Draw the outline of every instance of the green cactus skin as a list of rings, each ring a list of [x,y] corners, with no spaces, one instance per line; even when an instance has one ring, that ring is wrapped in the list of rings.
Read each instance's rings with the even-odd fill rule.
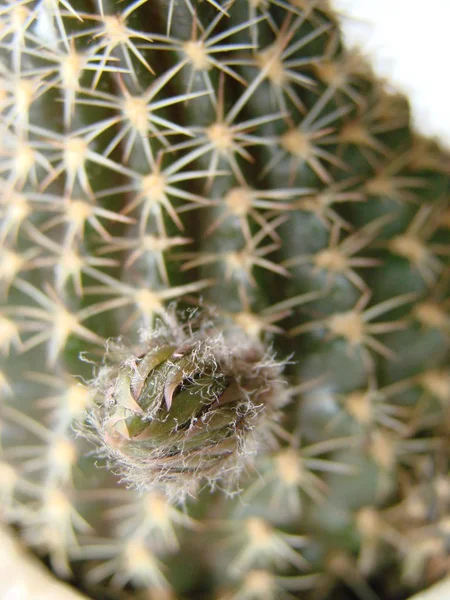
[[[450,161],[435,142],[417,137],[411,129],[407,102],[375,78],[360,56],[343,50],[336,15],[322,0],[6,0],[0,8],[1,198],[0,427],[0,502],[2,521],[17,527],[25,544],[47,559],[56,576],[70,581],[91,598],[182,600],[270,600],[292,598],[311,600],[399,600],[448,574],[450,389],[449,348]]]

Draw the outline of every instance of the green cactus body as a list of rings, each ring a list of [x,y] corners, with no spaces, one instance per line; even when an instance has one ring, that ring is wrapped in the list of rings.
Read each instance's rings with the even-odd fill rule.
[[[360,57],[342,49],[336,17],[325,2],[310,0],[72,0],[8,1],[0,8],[2,182],[0,238],[2,297],[0,343],[3,355],[0,371],[1,405],[0,503],[3,521],[17,526],[25,543],[47,558],[56,576],[70,580],[90,597],[225,600],[325,599],[398,600],[448,573],[450,373],[449,368],[449,160],[434,142],[417,137],[410,129],[407,101],[384,88]]]

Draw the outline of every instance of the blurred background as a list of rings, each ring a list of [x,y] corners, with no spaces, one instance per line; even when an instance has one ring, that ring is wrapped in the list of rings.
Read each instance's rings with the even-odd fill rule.
[[[394,88],[401,90],[410,97],[416,126],[419,131],[427,135],[437,136],[450,150],[450,0],[332,0],[332,4],[342,14],[342,23],[347,44],[360,46],[370,57],[380,75],[387,78]]]

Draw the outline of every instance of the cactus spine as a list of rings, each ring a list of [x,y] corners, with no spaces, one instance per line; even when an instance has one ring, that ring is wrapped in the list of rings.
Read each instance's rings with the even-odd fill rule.
[[[449,450],[449,161],[434,142],[416,137],[409,127],[408,103],[375,78],[361,58],[342,49],[334,12],[322,0],[60,0],[7,0],[0,11],[2,181],[0,234],[2,297],[0,340],[3,357],[0,372],[1,405],[0,499],[3,520],[17,526],[25,543],[47,558],[56,576],[73,580],[89,597],[241,600],[277,598],[395,600],[424,587],[448,572]]]

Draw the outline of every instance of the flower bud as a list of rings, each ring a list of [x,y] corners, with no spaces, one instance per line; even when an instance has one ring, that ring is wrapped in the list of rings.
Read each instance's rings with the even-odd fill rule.
[[[148,335],[143,351],[117,361],[108,353],[97,379],[100,400],[90,416],[91,429],[112,466],[126,482],[139,488],[163,487],[170,497],[182,498],[193,486],[204,478],[213,484],[219,480],[235,481],[242,468],[261,446],[273,441],[272,429],[278,418],[278,409],[287,401],[288,393],[280,377],[282,365],[274,361],[263,345],[239,331],[222,329],[205,322],[195,329],[190,324],[161,328]]]

